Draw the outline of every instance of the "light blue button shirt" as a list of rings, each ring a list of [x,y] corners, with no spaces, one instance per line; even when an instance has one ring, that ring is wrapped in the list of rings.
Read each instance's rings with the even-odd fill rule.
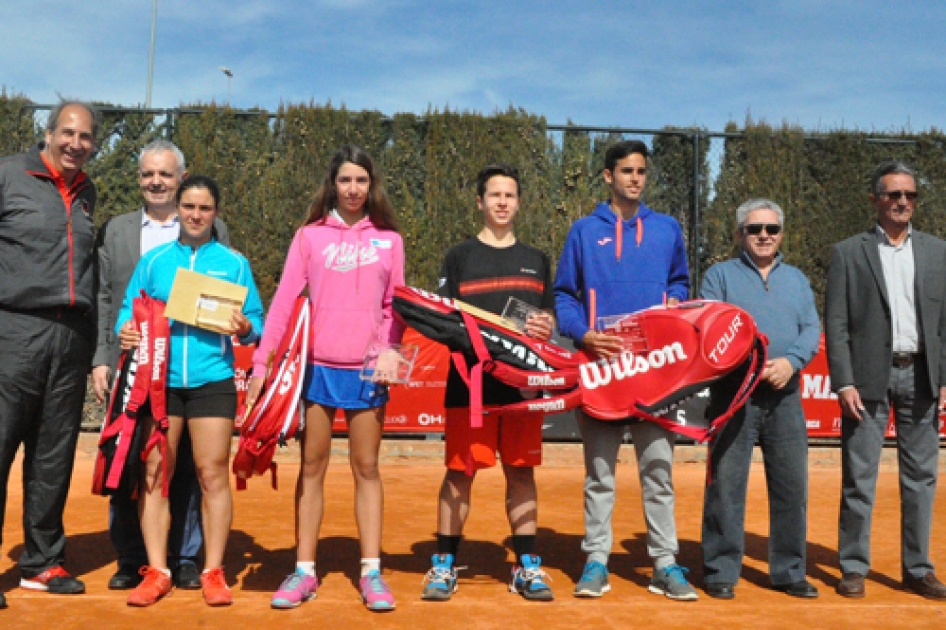
[[[917,317],[917,307],[915,297],[915,266],[910,227],[906,237],[899,245],[894,245],[878,223],[876,230],[880,258],[891,311],[892,343],[892,351],[913,353],[920,352],[922,348]]]
[[[180,225],[178,216],[176,215],[169,221],[163,224],[156,221],[149,217],[146,212],[142,211],[141,236],[141,249],[140,254],[143,255],[152,249],[158,246],[178,239],[180,231]]]

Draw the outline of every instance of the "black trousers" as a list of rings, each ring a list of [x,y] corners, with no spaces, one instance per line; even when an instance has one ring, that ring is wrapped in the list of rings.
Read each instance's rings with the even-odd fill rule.
[[[44,309],[40,311],[16,312],[0,309],[0,544],[10,470],[19,446],[23,445],[23,515],[24,549],[18,561],[23,576],[29,578],[65,562],[65,538],[63,512],[70,485],[89,369],[94,346],[93,329],[90,316],[66,309]]]

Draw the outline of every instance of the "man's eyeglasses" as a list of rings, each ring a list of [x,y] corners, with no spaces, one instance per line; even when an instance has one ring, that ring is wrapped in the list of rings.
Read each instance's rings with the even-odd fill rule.
[[[756,223],[752,224],[743,225],[743,230],[746,234],[756,236],[760,235],[764,229],[769,236],[777,235],[782,231],[782,226],[778,224],[769,224]]]
[[[889,201],[897,201],[904,198],[909,201],[915,201],[918,197],[918,191],[907,191],[901,190],[899,191],[887,191],[879,193]]]

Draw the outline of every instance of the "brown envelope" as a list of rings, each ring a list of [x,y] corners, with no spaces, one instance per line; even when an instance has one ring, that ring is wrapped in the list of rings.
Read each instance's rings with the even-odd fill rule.
[[[248,291],[247,287],[182,268],[178,268],[165,310],[165,316],[170,319],[216,332],[226,333],[232,312],[242,310]]]

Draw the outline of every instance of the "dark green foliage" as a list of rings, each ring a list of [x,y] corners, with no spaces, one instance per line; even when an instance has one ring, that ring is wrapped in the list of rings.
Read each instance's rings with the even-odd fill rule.
[[[277,112],[232,110],[226,107],[198,104],[156,114],[104,105],[105,117],[98,154],[87,167],[100,192],[96,223],[141,206],[136,174],[139,149],[158,136],[170,137],[188,158],[188,172],[216,177],[223,192],[223,218],[229,226],[234,246],[250,259],[264,301],[268,302],[278,282],[291,239],[303,221],[333,151],[345,142],[361,145],[374,156],[382,170],[406,246],[408,283],[433,290],[445,250],[480,231],[482,220],[476,206],[476,173],[486,164],[503,160],[520,168],[523,197],[516,232],[521,239],[546,251],[555,262],[571,224],[608,196],[602,175],[604,151],[612,144],[630,137],[641,137],[652,148],[651,173],[645,197],[647,204],[678,219],[688,243],[695,293],[702,270],[734,254],[734,211],[748,197],[770,197],[784,207],[787,225],[783,249],[787,260],[808,274],[820,305],[831,245],[873,224],[873,209],[869,202],[869,181],[873,168],[884,159],[900,158],[917,167],[921,199],[915,222],[918,228],[940,235],[946,234],[946,139],[942,133],[872,135],[841,131],[810,137],[800,128],[747,122],[743,128],[730,123],[715,181],[710,181],[709,151],[711,134],[703,130],[671,128],[656,133],[593,132],[568,127],[550,131],[544,118],[515,108],[489,115],[434,109],[422,117],[402,113],[387,119],[377,111],[352,112],[340,107],[311,104],[281,106]],[[43,111],[37,114],[27,98],[0,91],[0,156],[21,152],[42,137]]]
[[[16,154],[25,151],[39,139],[38,131],[33,124],[33,110],[28,108],[29,100],[22,95],[8,94],[5,88],[0,88],[0,157]]]

